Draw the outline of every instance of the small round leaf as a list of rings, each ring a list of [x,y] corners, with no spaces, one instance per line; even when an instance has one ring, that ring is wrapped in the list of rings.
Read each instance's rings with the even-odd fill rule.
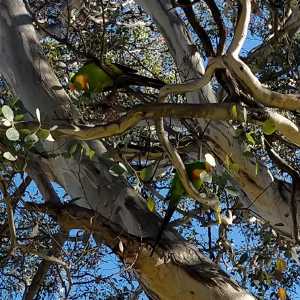
[[[18,158],[9,152],[4,152],[3,155],[4,158],[10,161],[16,161],[17,159]]]
[[[12,128],[7,129],[6,134],[6,138],[7,136],[8,140],[12,141],[16,141],[19,140],[20,136],[19,132],[14,127],[10,127]]]
[[[8,121],[13,122],[14,118],[14,113],[12,109],[7,105],[3,105],[1,110],[2,110],[3,115]]]

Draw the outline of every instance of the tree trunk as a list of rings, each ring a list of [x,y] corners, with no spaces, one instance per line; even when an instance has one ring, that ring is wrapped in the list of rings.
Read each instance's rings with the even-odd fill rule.
[[[113,163],[100,156],[105,150],[101,142],[95,141],[90,144],[97,151],[97,156],[93,161],[86,159],[66,159],[61,156],[50,159],[40,158],[39,164],[42,172],[61,185],[72,198],[79,198],[74,205],[66,205],[54,210],[60,224],[64,229],[77,228],[82,228],[93,231],[97,239],[112,248],[126,264],[130,264],[138,279],[143,285],[152,299],[240,299],[254,299],[236,284],[223,272],[216,266],[202,255],[194,246],[184,242],[176,232],[169,230],[164,234],[163,241],[159,246],[153,256],[149,256],[151,249],[150,244],[155,238],[158,231],[160,218],[147,210],[144,199],[133,190],[128,187],[124,178],[111,176],[109,169]],[[1,58],[0,71],[27,109],[34,115],[36,107],[40,109],[43,120],[66,120],[67,123],[76,118],[76,112],[70,103],[70,100],[43,56],[30,18],[21,1],[13,0],[0,0],[0,52]],[[171,44],[177,60],[185,58],[194,63],[189,56],[189,47],[188,40],[181,28],[174,36],[178,39]],[[234,149],[240,154],[233,146],[229,144],[228,135],[223,136],[219,126],[223,126],[227,132],[230,128],[223,124],[217,124],[210,127],[209,132],[210,136],[217,132],[217,142],[221,148],[217,153],[220,157],[225,154],[226,147]],[[55,153],[59,145],[59,152],[68,140],[60,140],[53,143],[46,142],[42,145],[48,150],[52,149]],[[39,187],[46,201],[51,202],[51,191]],[[173,34],[167,30],[173,30],[168,22],[165,29],[163,23],[159,25],[169,35]],[[208,95],[207,100],[211,99],[211,91],[208,87],[203,96]],[[178,47],[184,48],[185,55],[181,58]],[[245,180],[245,190],[250,189],[247,185],[248,176]],[[168,20],[169,16],[164,15],[162,20]],[[121,239],[124,249],[118,246]],[[161,3],[164,13],[167,9]],[[172,14],[173,19],[178,21],[177,17]],[[156,22],[162,21],[158,15]],[[151,1],[158,5],[160,1]],[[262,199],[268,199],[265,195]]]
[[[249,207],[261,217],[283,233],[285,235],[289,237],[293,237],[293,223],[291,213],[290,202],[292,191],[292,186],[274,179],[270,171],[261,163],[259,163],[258,174],[256,174],[256,161],[254,157],[250,158],[243,155],[243,151],[241,143],[234,136],[234,130],[228,123],[222,122],[210,121],[205,132],[205,136],[212,151],[218,157],[220,162],[224,162],[228,155],[239,167],[239,171],[234,174],[234,183],[239,185],[242,191],[240,198],[245,207]],[[140,0],[135,1],[142,6],[151,16],[166,40],[183,80],[195,78],[204,70],[202,59],[193,46],[184,25],[172,5],[172,1],[168,0],[158,0],[154,1]],[[209,102],[216,102],[215,98],[210,87],[206,86],[205,90],[188,95],[187,98],[190,103]],[[298,190],[295,198],[299,198]]]

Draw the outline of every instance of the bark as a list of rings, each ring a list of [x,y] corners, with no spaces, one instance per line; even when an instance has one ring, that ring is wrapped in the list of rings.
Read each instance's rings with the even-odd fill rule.
[[[245,207],[250,207],[262,218],[289,237],[293,236],[293,223],[291,215],[290,201],[292,194],[292,189],[289,184],[285,184],[273,178],[271,172],[261,163],[259,163],[259,173],[256,175],[256,162],[255,158],[249,158],[244,156],[242,146],[238,140],[234,138],[234,132],[232,128],[228,123],[220,122],[210,122],[205,132],[211,150],[216,154],[220,162],[224,162],[229,155],[231,160],[239,165],[239,171],[235,174],[233,179],[239,185],[243,192],[240,198]],[[181,77],[183,81],[187,79],[194,79],[204,73],[204,69],[202,59],[192,46],[189,38],[184,26],[172,5],[171,1],[167,0],[148,1],[146,0],[136,0],[151,16],[163,35],[168,44],[170,50],[181,74],[188,75]],[[198,93],[193,93],[186,96],[190,103],[209,102],[216,102],[211,90],[207,84],[205,90]],[[295,197],[299,199],[299,191]]]
[[[115,250],[126,263],[131,263],[133,270],[152,299],[254,299],[236,284],[223,272],[216,266],[202,255],[195,247],[184,242],[176,232],[168,231],[164,234],[164,239],[154,256],[150,256],[149,242],[153,241],[157,234],[160,218],[147,210],[144,200],[134,191],[128,187],[124,178],[112,176],[108,171],[113,162],[100,157],[105,150],[100,141],[94,141],[90,144],[95,150],[97,154],[93,161],[86,159],[66,159],[60,156],[52,159],[40,159],[39,166],[51,179],[59,183],[68,193],[73,198],[80,198],[73,207],[56,207],[53,213],[58,216],[58,221],[64,229],[77,228],[83,228],[96,232],[94,236],[114,249],[118,248],[115,242],[121,240],[125,246],[124,251]],[[76,112],[72,107],[68,97],[41,53],[39,44],[29,17],[22,3],[16,0],[0,0],[0,50],[1,58],[0,71],[28,110],[33,114],[36,108],[40,109],[43,119],[69,120],[76,117]],[[60,140],[53,143],[44,143],[44,148],[57,153],[56,148],[61,150],[68,140]],[[52,191],[46,188],[41,188],[44,198],[51,202],[47,193]],[[187,51],[191,44],[181,43],[184,47],[183,51]],[[205,98],[211,100],[212,94]],[[209,88],[206,93],[212,93]]]

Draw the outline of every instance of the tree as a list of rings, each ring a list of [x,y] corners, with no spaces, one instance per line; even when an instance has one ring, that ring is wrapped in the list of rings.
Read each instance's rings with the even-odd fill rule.
[[[32,299],[43,292],[43,288],[56,289],[46,281],[54,265],[64,270],[55,272],[69,283],[64,296],[69,296],[72,282],[72,268],[60,257],[73,239],[72,230],[79,229],[92,234],[99,248],[102,243],[109,247],[133,272],[150,299],[255,299],[193,245],[171,228],[166,231],[153,256],[149,255],[162,219],[153,210],[155,199],[162,198],[160,173],[169,172],[171,165],[175,167],[186,191],[194,202],[186,207],[194,206],[195,217],[204,216],[204,222],[219,222],[219,249],[210,250],[211,257],[218,261],[218,254],[234,255],[226,237],[228,228],[233,221],[232,212],[239,221],[246,217],[241,212],[250,210],[290,241],[277,239],[284,251],[295,251],[292,240],[298,242],[298,216],[297,205],[299,172],[297,166],[297,155],[292,154],[300,144],[297,114],[300,104],[296,89],[298,58],[289,54],[285,61],[283,54],[298,48],[299,7],[289,0],[284,6],[275,6],[272,1],[263,2],[244,0],[237,2],[227,1],[223,10],[219,1],[137,1],[153,19],[153,24],[141,9],[129,3],[130,10],[118,2],[90,1],[82,8],[82,1],[42,2],[30,1],[0,0],[0,26],[1,54],[0,71],[15,96],[4,94],[6,105],[2,106],[2,127],[3,139],[1,143],[3,174],[1,189],[5,205],[3,229],[2,268],[6,271],[12,265],[32,269],[27,276],[22,273],[24,299]],[[165,83],[175,79],[174,63],[178,69],[182,83],[165,85],[157,95],[154,90],[128,88],[121,90],[115,89],[88,100],[84,95],[74,95],[67,92],[64,70],[78,69],[79,59],[119,59],[128,60],[136,43],[147,44],[147,39],[160,39],[161,69],[150,68],[153,75],[160,74]],[[225,172],[221,171],[207,186],[207,192],[200,194],[189,181],[182,158],[196,158],[200,148],[212,152]],[[241,49],[245,41],[251,15],[251,3],[255,4],[255,13],[261,12],[260,22],[271,23],[270,28],[258,28],[255,18],[249,28],[262,39],[262,45],[246,57],[240,58]],[[149,22],[153,35],[142,30],[130,32],[126,26],[118,28],[116,23],[127,19],[131,21]],[[32,179],[44,199],[20,203],[19,198],[23,195]],[[274,274],[281,285],[285,262],[277,259]],[[240,193],[238,200],[231,192],[232,198],[224,202],[224,196],[233,185]],[[273,48],[287,37],[292,41],[290,47]],[[135,56],[135,61],[145,61],[151,50]],[[17,173],[28,175],[16,189]],[[211,16],[207,24],[201,26],[200,16],[207,17],[208,11]],[[127,133],[134,140],[130,143],[118,135]],[[18,111],[26,111],[24,120],[19,122]],[[208,60],[206,68],[196,44]],[[266,281],[265,272],[252,280]],[[53,182],[63,187],[63,194],[53,187]],[[280,299],[284,299],[285,289],[278,289]],[[168,116],[175,123],[163,124]],[[170,94],[178,96],[171,97],[172,103],[165,103]],[[75,257],[81,249],[79,245],[73,252]],[[19,97],[22,104],[18,106],[14,97]],[[134,181],[140,183],[137,189],[132,188]],[[64,62],[61,71],[57,57]],[[69,61],[76,61],[72,67],[66,66]],[[246,258],[239,257],[240,267]],[[116,49],[123,45],[121,55]],[[163,37],[153,27],[155,23]],[[34,261],[33,257],[40,257],[41,261]],[[64,202],[64,192],[69,196]],[[49,232],[41,230],[46,225]],[[43,45],[48,59],[42,52]],[[258,142],[260,137],[266,146]],[[87,126],[90,121],[97,125]],[[266,88],[259,79],[268,84]],[[164,54],[167,46],[169,54]]]

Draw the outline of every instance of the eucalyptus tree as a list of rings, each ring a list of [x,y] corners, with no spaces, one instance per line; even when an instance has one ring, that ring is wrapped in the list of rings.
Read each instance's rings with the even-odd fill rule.
[[[264,297],[286,299],[286,289],[291,294],[298,276],[297,268],[298,218],[299,176],[297,152],[300,142],[297,119],[300,102],[297,87],[299,80],[299,59],[297,55],[299,40],[299,7],[296,1],[285,1],[279,6],[270,1],[192,1],[188,0],[86,1],[34,1],[0,0],[0,71],[6,83],[2,87],[1,129],[2,174],[1,189],[3,201],[1,211],[3,218],[2,229],[1,264],[3,277],[18,282],[18,288],[11,290],[5,281],[1,283],[3,295],[22,294],[25,300],[63,293],[65,298],[101,297],[96,286],[106,284],[115,287],[101,272],[103,244],[111,249],[140,284],[137,289],[129,275],[124,275],[121,289],[114,294],[126,295],[133,289],[132,297],[138,297],[142,289],[150,299],[254,299],[251,293]],[[159,79],[166,84],[159,90],[111,84],[110,90],[99,93],[72,92],[68,87],[69,79],[87,62],[92,60],[100,65],[108,61],[127,64],[144,75]],[[161,224],[160,214],[172,175],[172,168],[176,171],[189,198],[177,209],[178,217],[166,231],[152,255],[152,249]],[[206,152],[211,152],[218,164],[218,170],[212,177],[204,173],[205,189],[200,192],[194,188],[187,175],[184,163],[198,159],[203,160]],[[232,240],[234,227],[244,232],[249,245],[236,247]],[[254,47],[247,37],[259,39],[256,47],[247,53],[241,52],[246,41],[245,51]],[[188,241],[174,229],[176,224],[183,234],[188,232]],[[237,284],[222,268],[236,276]],[[207,232],[207,242],[198,237]],[[40,191],[41,197],[34,195],[31,189]],[[85,77],[84,90],[90,89]],[[214,237],[213,228],[219,229]]]

